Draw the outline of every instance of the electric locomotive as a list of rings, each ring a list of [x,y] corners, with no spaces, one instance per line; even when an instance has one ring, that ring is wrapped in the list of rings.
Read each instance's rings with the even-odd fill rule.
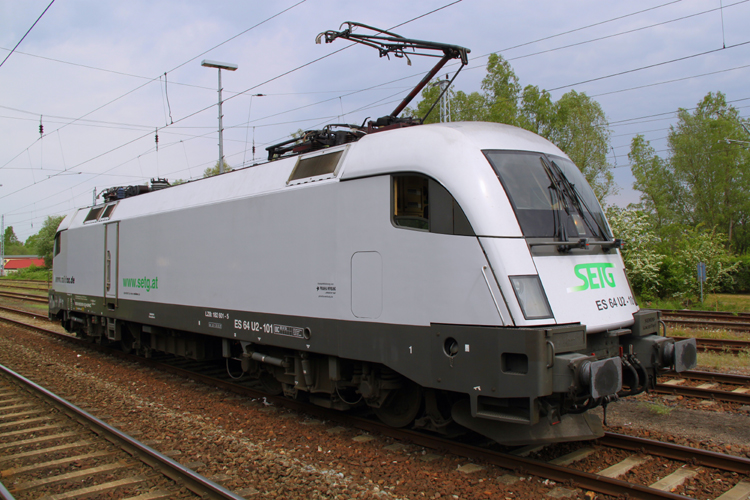
[[[531,132],[503,124],[472,122],[419,125],[394,114],[363,126],[333,126],[269,148],[269,162],[168,188],[166,183],[108,190],[102,203],[68,214],[55,236],[53,285],[49,294],[49,314],[77,335],[147,355],[159,351],[195,359],[221,359],[261,382],[267,391],[342,410],[367,406],[388,425],[448,433],[464,427],[507,445],[587,439],[603,435],[601,421],[586,411],[653,387],[659,370],[692,368],[696,362],[695,339],[677,342],[661,333],[658,311],[639,310],[626,277],[618,239],[614,239],[600,205],[580,171],[558,147]]]
[[[262,381],[268,390],[342,409],[369,404],[383,420],[395,426],[414,425],[437,431],[455,422],[507,444],[584,438],[601,434],[601,426],[584,411],[653,385],[658,369],[688,369],[695,364],[695,340],[676,342],[660,334],[658,312],[638,310],[624,271],[618,240],[613,239],[600,206],[579,170],[556,146],[529,132],[503,124],[453,123],[399,128],[367,135],[353,142],[131,197],[111,196],[107,202],[67,215],[56,235],[50,314],[72,332],[103,341],[120,342],[127,350],[162,351],[198,359],[222,357],[241,359],[243,370]],[[221,265],[205,266],[206,258],[221,255]]]

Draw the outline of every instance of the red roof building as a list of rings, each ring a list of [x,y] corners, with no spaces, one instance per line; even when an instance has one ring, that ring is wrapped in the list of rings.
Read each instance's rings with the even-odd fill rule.
[[[9,273],[17,272],[22,269],[25,269],[33,265],[39,267],[44,267],[44,259],[33,256],[25,257],[6,257],[4,260],[4,270]]]

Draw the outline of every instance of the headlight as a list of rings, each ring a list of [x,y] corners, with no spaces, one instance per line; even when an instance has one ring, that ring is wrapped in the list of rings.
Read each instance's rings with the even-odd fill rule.
[[[530,275],[528,276],[510,276],[509,278],[525,318],[526,320],[552,318],[553,315],[540,281],[538,275]]]

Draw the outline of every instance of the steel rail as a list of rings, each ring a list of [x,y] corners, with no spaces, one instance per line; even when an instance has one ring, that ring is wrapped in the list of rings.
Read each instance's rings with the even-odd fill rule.
[[[666,443],[643,438],[608,432],[597,441],[603,445],[634,451],[644,450],[650,454],[670,459],[688,462],[695,461],[697,464],[726,471],[746,474],[750,473],[750,459],[690,447],[671,443]]]
[[[668,372],[665,376],[678,377],[683,377],[692,380],[697,380],[713,382],[725,384],[746,385],[750,385],[750,376],[746,375],[730,374],[714,372],[696,371],[675,372]]]
[[[0,281],[0,289],[15,289],[37,291],[46,292],[50,289],[47,287],[42,287],[20,284],[10,284],[6,281],[7,282]]]
[[[49,285],[51,281],[45,280],[32,280],[17,279],[5,278],[0,278],[0,283],[8,283],[10,282],[15,283],[38,284],[44,284]]]
[[[37,295],[23,294],[11,292],[0,292],[0,296],[14,299],[23,300],[34,302],[44,303],[48,303],[48,298]]]
[[[698,327],[710,327],[735,331],[750,331],[750,323],[746,322],[715,321],[696,319],[678,319],[662,318],[661,321],[671,324],[691,325]]]
[[[5,500],[15,500],[15,499],[3,484],[4,483],[0,482],[0,499]]]
[[[8,317],[0,316],[0,321],[4,321],[10,323],[23,327],[30,328],[52,336],[66,338],[64,339],[69,339],[75,342],[76,341],[83,345],[93,345],[88,342],[76,338],[71,335],[62,334],[62,333],[40,327],[9,318]]]
[[[44,314],[39,314],[34,312],[13,308],[4,306],[0,306],[0,310],[9,312],[34,318],[49,321],[48,315]]]
[[[655,393],[660,394],[682,395],[683,396],[715,400],[732,403],[745,404],[750,404],[750,393],[738,393],[727,391],[723,391],[711,389],[702,389],[697,387],[673,385],[657,384],[654,390]]]
[[[677,310],[673,310],[661,309],[662,316],[683,317],[715,318],[718,319],[736,319],[739,321],[750,321],[750,313],[740,312],[716,311]]]
[[[696,338],[698,348],[705,351],[718,352],[729,352],[736,353],[745,350],[750,350],[750,341],[737,340],[731,339],[718,339]],[[671,337],[677,341],[686,339],[689,337]]]
[[[220,500],[244,500],[239,496],[235,494],[164,455],[132,438],[126,434],[100,420],[67,401],[1,364],[0,371],[64,412],[69,416],[102,437],[116,444],[130,454],[137,457],[145,463],[158,470],[166,476],[205,498]]]

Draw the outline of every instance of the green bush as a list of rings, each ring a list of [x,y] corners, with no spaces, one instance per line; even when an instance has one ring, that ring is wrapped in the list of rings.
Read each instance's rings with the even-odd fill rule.
[[[607,216],[615,237],[625,240],[622,254],[628,278],[635,294],[641,299],[647,301],[672,297],[689,302],[700,296],[700,284],[697,279],[697,264],[703,261],[706,265],[706,281],[703,285],[703,294],[724,292],[730,290],[737,291],[750,288],[750,256],[742,261],[728,253],[726,235],[713,229],[707,230],[701,223],[696,227],[676,227],[670,237],[660,237],[650,216],[638,210],[608,207]]]
[[[737,264],[737,269],[734,275],[732,285],[721,291],[725,293],[750,293],[750,255],[744,255],[739,257],[735,257],[733,261]]]
[[[39,280],[46,281],[51,279],[51,270],[44,267],[39,267],[32,265],[26,269],[22,269],[15,273],[10,274],[2,279],[17,280]]]

